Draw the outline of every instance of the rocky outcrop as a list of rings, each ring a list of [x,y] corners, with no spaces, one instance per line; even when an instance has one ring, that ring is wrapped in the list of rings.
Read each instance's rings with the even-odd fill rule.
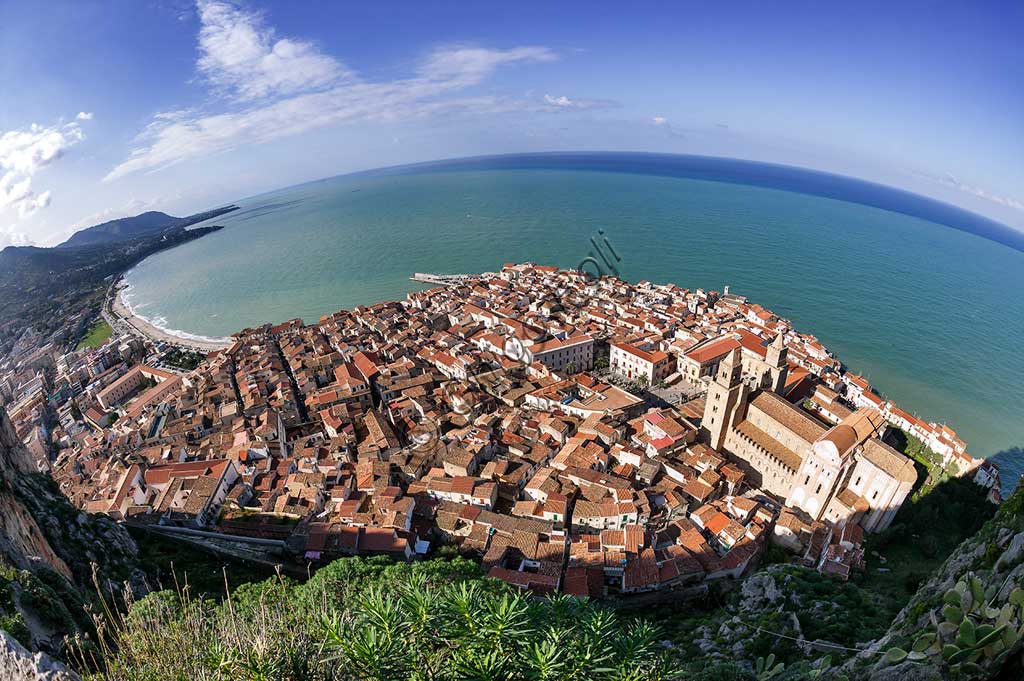
[[[839,583],[810,569],[788,564],[774,564],[766,567],[750,576],[727,597],[726,605],[695,622],[677,648],[681,665],[698,658],[711,663],[735,662],[745,667],[753,665],[757,658],[772,653],[788,660],[800,659],[812,662],[829,655],[839,656],[845,647],[854,646],[877,636],[881,628],[873,625],[849,626],[849,621],[875,605],[875,597],[853,585]],[[844,638],[833,638],[840,633]]]
[[[38,472],[31,457],[17,437],[5,411],[0,409],[0,528],[0,554],[9,564],[21,569],[34,570],[43,565],[82,586],[91,578],[91,563],[97,563],[106,577],[119,580],[131,579],[138,550],[126,530],[106,516],[90,516],[75,509],[56,487],[51,478]]]
[[[0,554],[12,565],[21,569],[32,569],[42,563],[69,579],[73,577],[70,568],[54,551],[46,539],[45,535],[20,498],[20,489],[26,477],[35,474],[36,470],[30,455],[18,439],[5,411],[0,408]]]
[[[7,681],[81,681],[79,675],[70,670],[62,664],[54,660],[44,653],[38,653],[32,654],[4,632],[0,630],[0,679]]]
[[[0,616],[15,617],[29,630],[32,647],[57,651],[64,634],[72,633],[76,622],[85,619],[82,604],[96,588],[92,584],[92,565],[96,564],[103,579],[118,586],[126,581],[141,588],[145,581],[137,566],[137,547],[125,529],[106,516],[93,516],[80,512],[60,492],[51,478],[38,472],[30,455],[19,440],[5,411],[0,407],[0,569]]]
[[[772,609],[778,606],[783,596],[776,580],[776,573],[768,570],[756,573],[746,580],[741,587],[741,594],[740,609],[747,612]]]
[[[978,679],[1019,678],[1024,637],[1024,488],[1019,488],[1000,508],[997,514],[974,536],[964,541],[935,574],[922,585],[885,634],[844,665],[843,671],[849,678],[882,681],[893,679]]]

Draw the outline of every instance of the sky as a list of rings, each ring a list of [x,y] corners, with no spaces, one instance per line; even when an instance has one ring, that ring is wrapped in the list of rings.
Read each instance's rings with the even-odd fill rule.
[[[305,181],[382,166],[472,155],[538,151],[605,150],[703,154],[791,164],[879,182],[943,200],[1024,231],[1024,3],[1018,1],[790,2],[457,2],[190,0],[0,0],[0,245],[55,245],[79,228],[152,209],[181,216]]]

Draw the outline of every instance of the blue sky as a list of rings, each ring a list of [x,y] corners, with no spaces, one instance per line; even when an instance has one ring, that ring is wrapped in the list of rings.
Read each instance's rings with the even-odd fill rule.
[[[137,0],[42,2],[0,0],[0,243],[57,243],[78,227],[149,209],[184,214],[299,182],[361,169],[454,156],[544,150],[641,150],[728,156],[806,166],[889,184],[953,203],[1024,231],[1024,2],[703,3],[699,2],[296,2]]]

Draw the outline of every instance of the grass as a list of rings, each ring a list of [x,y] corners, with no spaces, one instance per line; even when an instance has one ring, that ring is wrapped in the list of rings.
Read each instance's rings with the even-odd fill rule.
[[[105,320],[99,319],[90,328],[86,336],[77,345],[76,350],[80,350],[86,348],[100,348],[113,334],[113,329]]]

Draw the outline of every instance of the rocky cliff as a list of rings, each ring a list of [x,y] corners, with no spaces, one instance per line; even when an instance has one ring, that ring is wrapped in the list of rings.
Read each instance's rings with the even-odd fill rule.
[[[0,677],[6,681],[81,681],[79,675],[75,673],[62,664],[52,659],[44,653],[31,653],[4,632],[0,631]]]
[[[96,564],[104,580],[118,584],[124,581],[142,583],[141,575],[136,566],[138,548],[124,529],[108,518],[84,514],[71,505],[48,476],[38,473],[29,454],[18,439],[5,411],[0,407],[0,626],[32,649],[60,650],[62,637],[89,621],[82,608],[96,588],[92,584],[92,564]]]
[[[22,499],[24,482],[36,472],[30,455],[17,438],[6,412],[0,408],[0,524],[0,554],[11,565],[20,569],[32,569],[42,563],[70,580],[73,576],[71,570],[61,557],[57,555],[47,540],[42,529],[29,512]]]
[[[1024,487],[1019,489],[1003,503],[996,515],[974,536],[964,541],[920,589],[896,618],[884,636],[844,665],[843,672],[850,678],[874,681],[893,681],[899,679],[1017,679],[1024,678],[1024,551]]]

